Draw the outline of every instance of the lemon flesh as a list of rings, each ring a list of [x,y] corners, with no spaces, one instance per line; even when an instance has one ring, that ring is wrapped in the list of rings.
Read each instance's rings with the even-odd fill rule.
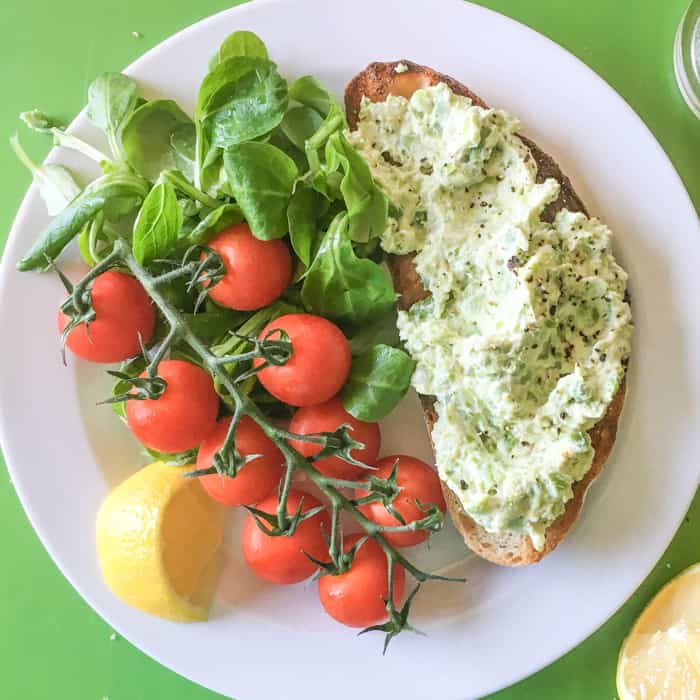
[[[622,648],[618,664],[617,683],[620,700],[698,700],[700,696],[700,564],[696,564],[673,579],[660,591],[643,612],[632,629]]]
[[[101,506],[97,520],[97,549],[104,580],[115,595],[128,604],[145,612],[174,621],[195,621],[207,619],[218,572],[218,554],[223,530],[225,509],[207,495],[197,479],[187,478],[183,475],[195,468],[191,465],[178,468],[155,462],[137,472],[114,489]]]

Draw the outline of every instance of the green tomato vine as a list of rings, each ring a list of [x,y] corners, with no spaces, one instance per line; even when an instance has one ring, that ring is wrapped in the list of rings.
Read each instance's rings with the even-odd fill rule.
[[[292,349],[290,339],[280,331],[272,331],[263,339],[243,338],[251,349],[238,354],[218,356],[191,330],[185,317],[161,291],[160,286],[177,278],[188,278],[191,286],[200,285],[204,276],[213,285],[220,277],[220,260],[213,250],[199,248],[204,257],[194,260],[189,252],[177,268],[155,276],[138,262],[126,240],[117,239],[111,252],[73,286],[61,275],[70,295],[60,308],[71,317],[69,328],[84,322],[87,326],[95,316],[91,303],[90,284],[106,270],[116,267],[125,268],[139,281],[158,309],[167,326],[166,336],[151,356],[143,349],[147,361],[145,377],[134,378],[111,371],[112,375],[130,384],[133,390],[112,398],[107,402],[148,399],[155,400],[166,390],[165,380],[158,376],[158,365],[175,341],[186,344],[213,378],[227,393],[234,413],[224,441],[210,469],[193,471],[188,476],[198,476],[214,472],[233,477],[256,455],[242,456],[235,447],[235,429],[243,415],[252,418],[283,453],[286,471],[279,485],[279,504],[276,514],[269,514],[252,507],[247,508],[258,524],[268,536],[288,536],[294,533],[300,522],[316,515],[322,507],[288,514],[287,501],[294,475],[302,472],[324,494],[330,505],[331,529],[327,536],[329,551],[328,561],[313,560],[319,567],[319,575],[337,575],[349,570],[356,551],[366,538],[373,538],[385,553],[388,570],[388,591],[393,591],[394,565],[399,564],[416,579],[417,584],[400,609],[395,606],[390,594],[386,599],[387,622],[364,629],[360,632],[381,631],[385,633],[384,652],[391,639],[404,630],[416,631],[408,620],[411,605],[422,583],[431,580],[463,582],[463,579],[446,577],[421,570],[386,540],[384,533],[423,530],[435,532],[443,526],[443,513],[434,505],[425,506],[424,517],[406,524],[391,504],[399,492],[396,464],[389,478],[383,479],[372,473],[372,468],[356,460],[350,452],[364,446],[351,437],[349,426],[343,425],[333,432],[304,435],[291,433],[267,417],[240,386],[254,372],[269,364],[282,365],[290,358]],[[332,455],[366,469],[366,477],[356,481],[341,480],[326,475],[315,468],[313,462]],[[365,537],[348,552],[343,551],[343,535],[340,519],[341,512],[347,512],[365,532]],[[394,526],[380,525],[367,518],[360,510],[360,506],[379,501],[402,523]],[[305,458],[289,444],[290,439],[318,443],[322,448],[315,457]],[[228,368],[255,357],[264,359],[260,367],[234,374]],[[343,490],[364,490],[368,494],[360,498],[349,497]]]

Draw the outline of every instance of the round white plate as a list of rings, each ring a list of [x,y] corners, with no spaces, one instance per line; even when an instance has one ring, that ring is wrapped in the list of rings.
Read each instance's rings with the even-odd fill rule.
[[[355,0],[345,3],[316,0],[260,0],[202,21],[153,49],[128,69],[148,96],[172,96],[190,111],[210,56],[226,34],[241,27],[259,32],[288,78],[311,72],[340,94],[347,80],[370,61],[409,58],[461,79],[491,104],[509,109],[523,120],[523,131],[556,157],[593,213],[604,219],[616,233],[617,254],[630,274],[636,329],[627,403],[617,447],[574,532],[560,549],[537,566],[521,570],[500,569],[468,556],[451,528],[434,538],[431,550],[416,553],[421,563],[468,576],[468,585],[431,583],[415,602],[415,622],[429,636],[401,635],[382,658],[380,638],[338,626],[321,612],[313,586],[272,587],[256,582],[241,563],[234,521],[229,534],[225,568],[212,620],[202,625],[171,624],[126,607],[110,594],[99,575],[93,538],[96,511],[109,488],[132,472],[142,460],[139,449],[107,407],[94,407],[108,392],[109,382],[102,370],[71,359],[68,369],[60,364],[54,314],[63,293],[56,275],[17,274],[15,264],[48,219],[35,188],[31,188],[19,212],[3,260],[0,288],[2,336],[29,339],[21,347],[6,345],[0,369],[2,442],[15,486],[37,532],[61,570],[86,599],[116,630],[157,660],[193,680],[239,700],[263,700],[274,697],[326,700],[330,693],[338,700],[387,698],[465,700],[511,684],[556,659],[597,629],[625,600],[655,564],[672,537],[698,484],[700,405],[699,224],[687,194],[665,154],[639,118],[611,88],[570,54],[535,32],[498,14],[458,1]],[[386,452],[399,450],[430,458],[430,451],[414,395],[384,426]],[[81,114],[72,127],[92,140],[97,137]],[[53,152],[52,157],[79,167],[85,165],[69,154]],[[63,262],[67,272],[77,272],[74,255]],[[313,666],[312,681],[304,670]]]

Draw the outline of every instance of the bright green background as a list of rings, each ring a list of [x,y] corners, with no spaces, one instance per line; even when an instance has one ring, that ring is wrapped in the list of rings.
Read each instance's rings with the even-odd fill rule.
[[[110,640],[111,630],[80,598],[54,566],[29,525],[8,478],[0,478],[0,528],[4,532],[0,582],[0,696],[14,700],[137,700],[168,697],[172,700],[205,700],[219,697],[166,670],[121,639]],[[204,17],[236,3],[224,0],[120,0],[116,2],[64,0],[60,3],[43,0],[11,0],[3,4],[3,42],[0,51],[0,142],[17,128],[17,112],[39,106],[69,119],[83,106],[88,82],[101,70],[118,70],[171,34]],[[650,126],[682,176],[697,206],[700,202],[700,126],[682,101],[673,78],[672,48],[675,31],[687,0],[590,0],[574,3],[564,0],[484,0],[480,3],[509,15],[546,34],[584,60],[615,87]],[[627,630],[647,600],[672,575],[700,558],[700,500],[699,496],[667,553],[631,601],[594,636],[554,665],[514,687],[496,695],[490,700],[610,700],[615,697],[614,672],[617,650]],[[4,146],[0,151],[0,231],[7,232],[30,179]],[[23,140],[34,157],[43,157],[48,144],[23,132]],[[55,507],[70,507],[68,495],[59,498]],[[37,419],[42,420],[41,407],[37,402]]]

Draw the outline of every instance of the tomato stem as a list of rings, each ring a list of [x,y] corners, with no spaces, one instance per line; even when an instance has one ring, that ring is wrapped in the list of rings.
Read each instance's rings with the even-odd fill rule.
[[[166,336],[159,346],[158,349],[150,361],[146,369],[148,377],[152,378],[156,377],[159,364],[169,349],[178,334],[178,330],[176,326],[171,325]]]
[[[386,605],[389,622],[370,628],[386,632],[385,645],[403,629],[412,629],[406,620],[415,589],[400,612],[395,609],[391,592],[393,585],[393,566],[397,564],[403,567],[419,582],[434,580],[464,582],[459,578],[450,578],[423,571],[414,565],[385,539],[382,533],[413,531],[419,529],[437,530],[442,524],[442,513],[436,508],[431,508],[425,517],[412,523],[395,526],[379,525],[365,516],[358,507],[371,499],[391,504],[399,490],[395,482],[395,472],[386,480],[371,476],[366,480],[356,482],[334,479],[323,474],[314,467],[312,462],[292,447],[289,440],[300,440],[321,444],[323,448],[319,455],[335,454],[348,462],[372,469],[353,458],[350,451],[363,446],[350,438],[348,426],[343,426],[333,433],[322,433],[318,435],[296,435],[274,424],[246,394],[238,388],[237,379],[232,377],[226,366],[233,362],[251,358],[249,353],[218,357],[193,333],[182,313],[170,304],[158,287],[163,281],[173,279],[172,273],[154,277],[136,260],[125,240],[119,238],[110,254],[93,268],[75,287],[72,297],[85,290],[90,281],[110,267],[120,263],[126,266],[147,292],[161,313],[169,327],[168,335],[149,364],[149,372],[157,372],[157,365],[176,336],[189,346],[212,376],[228,392],[233,410],[233,417],[223,445],[215,457],[217,469],[233,475],[249,460],[239,455],[235,447],[235,429],[241,417],[246,415],[256,422],[281,451],[285,459],[286,469],[279,491],[279,504],[276,516],[278,534],[290,534],[300,522],[311,514],[299,512],[290,516],[287,512],[287,503],[293,478],[297,471],[302,472],[321,490],[330,502],[332,515],[329,551],[332,563],[340,558],[340,512],[346,511],[384,551],[389,567],[389,593]],[[356,500],[347,497],[340,489],[361,489],[370,491],[370,496]],[[182,265],[192,272],[191,263]]]
[[[340,555],[343,552],[339,542],[339,534],[338,530],[340,514],[340,505],[334,502],[332,505],[331,520],[331,529],[329,545],[329,558],[332,563],[337,564]]]
[[[195,272],[200,263],[192,261],[175,269],[152,278],[154,285],[159,285],[171,282],[180,278],[190,275]]]

